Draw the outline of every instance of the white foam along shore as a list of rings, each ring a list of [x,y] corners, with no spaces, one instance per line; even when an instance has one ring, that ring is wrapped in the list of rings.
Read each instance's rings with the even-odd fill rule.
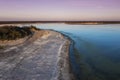
[[[38,80],[74,80],[74,76],[72,72],[70,67],[69,56],[69,52],[70,40],[69,40],[64,36],[60,33],[54,31],[48,30],[42,30],[38,31],[35,31],[33,35],[26,38],[21,39],[14,41],[8,41],[8,45],[6,40],[5,45],[11,46],[4,49],[0,50],[0,80]],[[9,44],[10,43],[12,44]],[[17,44],[18,43],[20,44]]]

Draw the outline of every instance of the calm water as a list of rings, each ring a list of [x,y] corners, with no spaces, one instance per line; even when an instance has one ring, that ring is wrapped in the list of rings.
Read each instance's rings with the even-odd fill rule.
[[[120,24],[111,25],[113,24],[105,25],[76,25],[58,24],[36,24],[37,27],[44,29],[53,29],[60,32],[65,34],[69,36],[74,42],[74,45],[71,46],[74,47],[70,49],[72,49],[70,54],[72,66],[74,71],[78,78],[78,80],[120,80]]]

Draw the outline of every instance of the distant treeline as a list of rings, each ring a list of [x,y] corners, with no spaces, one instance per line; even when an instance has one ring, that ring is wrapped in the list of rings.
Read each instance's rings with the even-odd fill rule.
[[[37,28],[33,26],[29,27],[25,27],[11,26],[2,26],[4,27],[0,27],[0,40],[13,40],[21,38],[23,38],[32,34],[32,32],[33,34],[32,29],[37,30],[39,30]]]
[[[88,23],[92,23],[105,24],[120,24],[120,21],[0,21],[0,24],[13,24],[26,23],[64,23],[73,24],[77,24],[80,23],[78,24]]]
[[[64,22],[67,24],[120,24],[120,21],[67,21],[69,22]]]

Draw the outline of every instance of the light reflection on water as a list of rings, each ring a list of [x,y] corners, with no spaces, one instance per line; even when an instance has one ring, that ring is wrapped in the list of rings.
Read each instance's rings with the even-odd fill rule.
[[[120,80],[120,24],[110,25],[76,25],[58,24],[36,24],[37,27],[44,29],[53,29],[61,32],[69,36],[75,42],[74,47],[74,51],[72,56],[76,57],[75,58],[75,60],[78,65],[75,70],[76,70],[78,78],[81,80]]]

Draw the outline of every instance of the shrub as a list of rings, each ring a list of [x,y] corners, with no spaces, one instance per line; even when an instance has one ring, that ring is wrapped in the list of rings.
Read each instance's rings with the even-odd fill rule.
[[[16,39],[25,37],[31,34],[32,34],[32,30],[30,29],[40,30],[38,29],[37,28],[33,26],[29,27],[24,27],[10,26],[3,26],[5,27],[0,27],[0,40],[15,40]]]
[[[0,46],[0,49],[3,49],[4,47],[5,46]]]

